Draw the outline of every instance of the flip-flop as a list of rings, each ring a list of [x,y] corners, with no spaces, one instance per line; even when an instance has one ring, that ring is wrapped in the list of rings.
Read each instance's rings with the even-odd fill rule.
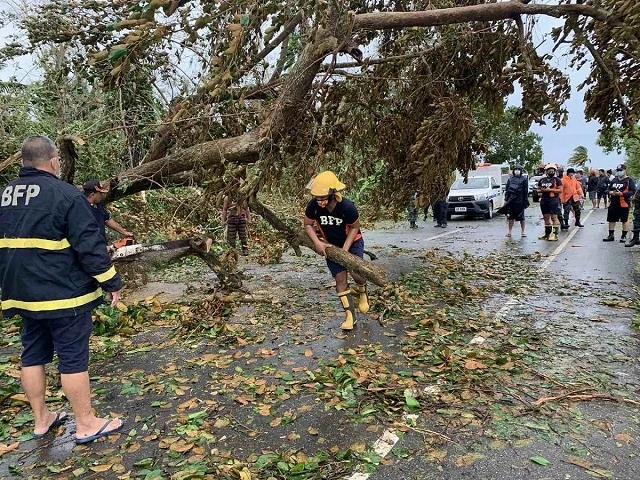
[[[511,233],[507,233],[506,236],[507,238],[511,238],[512,234],[511,236]]]
[[[53,422],[49,426],[45,432],[41,434],[37,434],[32,432],[33,437],[37,439],[42,438],[55,428],[65,422],[68,418],[68,413],[64,412],[58,412]]]
[[[110,435],[119,432],[124,426],[124,420],[120,419],[120,424],[119,426],[109,430],[105,430],[106,428],[114,419],[108,419],[105,423],[95,434],[87,437],[79,438],[75,439],[76,444],[82,444],[89,443],[102,437]]]
[[[523,238],[527,237],[527,234],[526,233],[522,233],[521,236]]]

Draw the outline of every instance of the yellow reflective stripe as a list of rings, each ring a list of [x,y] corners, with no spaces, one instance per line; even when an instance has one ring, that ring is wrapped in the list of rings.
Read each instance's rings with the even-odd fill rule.
[[[70,243],[67,239],[57,240],[49,240],[34,238],[0,238],[0,248],[10,248],[19,249],[38,248],[48,250],[62,250],[70,247]]]
[[[79,307],[88,303],[102,296],[102,289],[98,288],[96,291],[74,298],[45,301],[29,301],[11,300],[11,299],[2,301],[2,309],[5,310],[12,308],[18,308],[30,311],[51,311]]]
[[[113,265],[110,269],[103,273],[98,275],[93,276],[98,282],[102,283],[109,280],[115,276],[116,275],[116,271],[114,266]]]

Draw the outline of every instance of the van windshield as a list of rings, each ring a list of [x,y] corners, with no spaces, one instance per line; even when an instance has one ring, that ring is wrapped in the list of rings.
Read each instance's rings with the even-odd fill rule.
[[[481,189],[489,187],[489,178],[468,178],[468,180],[466,184],[463,179],[456,180],[451,189],[453,190],[472,189]]]

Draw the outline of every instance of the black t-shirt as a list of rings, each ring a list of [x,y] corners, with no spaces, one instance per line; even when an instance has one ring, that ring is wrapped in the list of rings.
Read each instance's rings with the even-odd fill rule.
[[[562,184],[561,180],[557,177],[551,177],[545,176],[540,179],[538,183],[538,187],[542,189],[545,188],[551,188],[555,189],[560,188]],[[553,192],[542,191],[541,194],[541,198],[545,199],[546,198],[557,198],[560,194]]]
[[[105,223],[109,221],[111,217],[102,203],[92,205],[92,211],[100,229],[102,235],[107,242]]]
[[[308,204],[305,211],[305,215],[308,219],[315,220],[325,240],[331,244],[340,247],[344,245],[352,224],[358,220],[359,216],[357,208],[353,202],[344,197],[341,202],[337,202],[335,208],[330,212],[325,208],[321,208],[314,198]],[[359,232],[355,240],[362,238]]]
[[[609,190],[612,191],[622,192],[624,196],[610,196],[610,205],[613,207],[619,207],[628,208],[630,203],[631,198],[635,192],[636,188],[635,183],[629,176],[624,178],[616,178],[612,180],[609,186]]]

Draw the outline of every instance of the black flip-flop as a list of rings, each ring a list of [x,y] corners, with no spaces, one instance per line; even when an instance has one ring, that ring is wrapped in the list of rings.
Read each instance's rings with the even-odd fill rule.
[[[55,428],[65,422],[68,418],[68,414],[65,412],[58,412],[53,422],[49,426],[45,432],[41,434],[37,434],[34,432],[32,432],[33,437],[37,439],[42,438]]]
[[[117,433],[124,427],[125,422],[121,419],[119,419],[121,423],[118,427],[109,430],[105,430],[108,425],[115,419],[108,419],[105,423],[95,434],[87,437],[75,439],[76,444],[82,444],[89,443],[102,437]]]

